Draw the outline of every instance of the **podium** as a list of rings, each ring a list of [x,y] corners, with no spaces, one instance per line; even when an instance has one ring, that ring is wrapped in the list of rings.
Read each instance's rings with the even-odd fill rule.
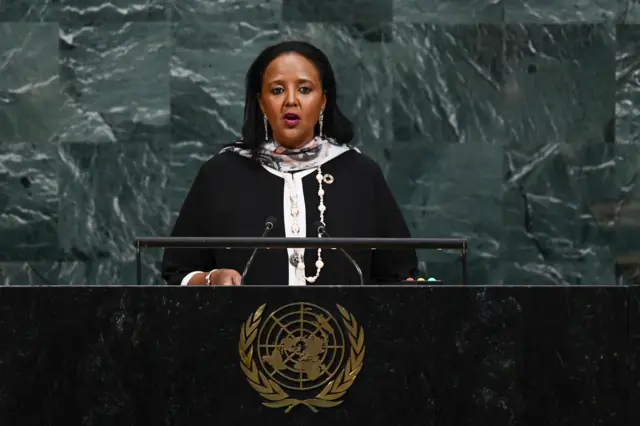
[[[143,248],[179,248],[183,249],[194,248],[220,248],[231,249],[244,248],[253,249],[253,253],[249,258],[244,270],[245,274],[250,267],[256,253],[259,249],[288,248],[300,248],[315,249],[322,248],[336,250],[340,250],[357,271],[362,284],[371,284],[364,282],[362,271],[355,260],[344,250],[348,248],[371,249],[387,248],[392,249],[432,249],[441,250],[450,249],[459,250],[462,274],[462,285],[468,285],[467,263],[468,243],[466,239],[456,238],[330,238],[322,224],[318,229],[319,234],[324,233],[325,237],[312,238],[302,237],[287,238],[266,236],[274,225],[269,223],[272,227],[266,227],[262,237],[257,238],[253,237],[137,237],[134,242],[136,249],[136,268],[137,284],[140,285],[142,281],[141,257]]]
[[[639,403],[637,359],[640,316],[638,290],[630,287],[481,287],[411,286],[357,287],[7,287],[0,289],[0,345],[0,425],[246,425],[624,425],[637,424]]]

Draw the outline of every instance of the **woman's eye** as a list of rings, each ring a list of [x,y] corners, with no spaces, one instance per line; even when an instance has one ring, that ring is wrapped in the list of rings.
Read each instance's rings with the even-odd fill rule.
[[[303,87],[299,89],[303,94],[307,94],[311,92],[311,89],[307,87]]]
[[[271,90],[273,94],[278,94],[282,93],[283,89],[281,88],[275,88]]]

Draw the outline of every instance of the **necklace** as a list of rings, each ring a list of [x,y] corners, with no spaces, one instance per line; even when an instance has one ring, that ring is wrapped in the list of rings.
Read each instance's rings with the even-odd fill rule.
[[[322,258],[322,248],[317,248],[317,259],[315,263],[316,269],[315,275],[307,277],[305,264],[301,249],[295,248],[295,253],[296,269],[297,273],[302,275],[307,282],[314,283],[318,278],[324,265]],[[324,194],[323,183],[330,184],[333,182],[333,178],[330,174],[323,175],[320,167],[317,167],[316,179],[319,187],[318,192],[319,201],[318,208],[320,219],[320,223],[325,227],[325,219],[326,207],[324,203]],[[290,213],[292,217],[292,232],[295,236],[299,236],[300,231],[298,197],[295,188],[290,188],[290,192],[291,209]],[[318,238],[322,238],[322,234],[318,234]]]

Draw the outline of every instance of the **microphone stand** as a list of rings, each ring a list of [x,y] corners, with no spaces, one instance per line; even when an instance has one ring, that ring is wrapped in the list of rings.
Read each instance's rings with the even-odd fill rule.
[[[244,285],[245,278],[257,252],[258,248],[256,247],[253,251],[249,259],[246,264],[243,272],[241,276],[241,285]],[[274,228],[274,224],[277,220],[274,218],[269,218],[265,224],[265,227],[261,237],[262,238],[266,237],[270,231]]]
[[[361,269],[355,260],[342,248],[338,247],[337,249],[342,253],[355,268],[359,277],[361,287],[364,286],[364,280],[363,275]],[[318,227],[318,234],[331,238],[331,237],[326,230],[326,227],[321,224]]]

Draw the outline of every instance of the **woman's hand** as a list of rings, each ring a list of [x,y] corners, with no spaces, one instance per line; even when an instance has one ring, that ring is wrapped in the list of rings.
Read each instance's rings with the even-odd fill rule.
[[[222,285],[226,286],[231,285],[241,285],[241,275],[237,271],[230,269],[217,269],[210,273],[210,285]],[[200,286],[207,285],[206,278],[209,272],[202,272],[194,275],[189,281],[187,285],[190,286]]]
[[[230,269],[219,269],[211,273],[210,277],[210,281],[211,285],[225,285],[223,286],[232,285],[241,285],[241,276],[236,270]]]

